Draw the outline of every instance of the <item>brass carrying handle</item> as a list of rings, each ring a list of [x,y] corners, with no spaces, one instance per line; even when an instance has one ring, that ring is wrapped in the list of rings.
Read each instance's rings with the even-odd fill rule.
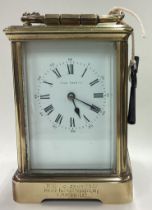
[[[100,16],[95,14],[50,14],[40,15],[39,13],[35,12],[31,13],[24,13],[21,18],[21,20],[24,24],[25,25],[31,26],[32,24],[36,24],[55,25],[97,25],[98,23],[102,23],[113,22],[120,23],[121,21],[124,17],[124,13],[120,14],[112,14]]]

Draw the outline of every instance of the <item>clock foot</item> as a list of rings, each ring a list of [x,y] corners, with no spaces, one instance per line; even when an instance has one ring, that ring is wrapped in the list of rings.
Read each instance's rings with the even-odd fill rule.
[[[55,183],[53,178],[44,178],[38,179],[38,177],[27,177],[21,178],[17,171],[13,179],[13,196],[15,201],[21,203],[38,203],[42,202],[46,200],[55,200],[59,199],[66,200],[98,200],[104,203],[114,204],[127,203],[132,201],[132,181],[131,174],[123,177],[122,178],[118,177],[113,178],[109,178],[109,181],[107,176],[98,178],[93,177],[87,178],[78,177],[74,179],[73,177],[58,177],[55,178]]]

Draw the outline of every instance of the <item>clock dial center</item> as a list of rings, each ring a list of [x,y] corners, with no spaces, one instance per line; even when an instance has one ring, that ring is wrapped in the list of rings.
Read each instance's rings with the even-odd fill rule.
[[[75,98],[75,94],[73,92],[69,92],[67,96],[68,99],[70,100],[74,100]]]

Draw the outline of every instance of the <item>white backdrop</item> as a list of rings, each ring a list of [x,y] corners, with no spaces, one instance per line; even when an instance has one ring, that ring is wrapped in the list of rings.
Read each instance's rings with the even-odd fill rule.
[[[132,1],[132,0],[56,0],[6,0],[4,1],[0,0],[0,71],[0,209],[10,209],[14,210],[19,209],[55,209],[113,209],[147,210],[151,209],[152,185],[151,181],[152,167],[152,115],[151,111],[152,107],[152,95],[151,91],[152,85],[152,75],[151,64],[152,60],[151,56],[152,42],[152,27],[151,20],[152,14],[151,10],[152,6],[152,2],[149,0]],[[2,31],[7,26],[21,24],[20,19],[21,15],[26,11],[37,11],[42,14],[49,13],[89,13],[106,14],[114,6],[123,6],[133,10],[138,13],[142,20],[146,29],[147,37],[146,39],[142,39],[139,26],[136,20],[128,15],[126,17],[126,21],[135,28],[136,54],[140,56],[140,62],[138,78],[137,99],[137,124],[134,126],[129,126],[129,147],[133,170],[134,182],[134,200],[132,203],[123,205],[102,205],[96,202],[51,202],[43,204],[26,205],[15,203],[12,198],[11,178],[17,167],[16,157],[15,126],[12,74],[11,63],[11,56],[10,43]]]

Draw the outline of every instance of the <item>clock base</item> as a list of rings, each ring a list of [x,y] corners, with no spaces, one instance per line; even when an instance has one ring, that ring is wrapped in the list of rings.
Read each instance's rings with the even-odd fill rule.
[[[130,172],[125,175],[121,177],[91,177],[53,177],[52,179],[44,177],[43,178],[33,177],[21,176],[17,171],[13,178],[13,197],[16,202],[23,203],[39,203],[45,200],[58,200],[56,199],[65,200],[99,200],[103,203],[114,204],[132,202],[132,177]]]

